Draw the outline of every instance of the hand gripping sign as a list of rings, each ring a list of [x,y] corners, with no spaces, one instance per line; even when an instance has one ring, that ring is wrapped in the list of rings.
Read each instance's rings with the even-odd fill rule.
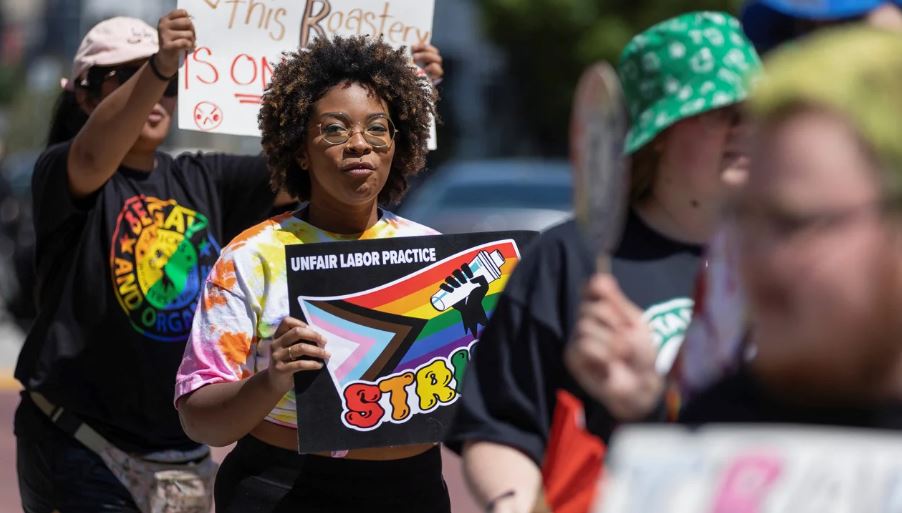
[[[180,129],[251,136],[259,136],[257,117],[263,92],[271,80],[274,67],[281,61],[283,52],[304,48],[316,37],[382,35],[385,42],[397,48],[430,42],[435,0],[178,0],[178,7],[186,10],[192,15],[197,35],[197,49],[186,56],[179,73],[179,98],[178,113]]]
[[[451,420],[472,349],[495,307],[508,278],[520,259],[521,250],[535,235],[530,232],[500,232],[293,245],[286,248],[291,316],[304,320],[325,337],[331,357],[322,371],[295,374],[299,448],[304,453],[441,441]]]

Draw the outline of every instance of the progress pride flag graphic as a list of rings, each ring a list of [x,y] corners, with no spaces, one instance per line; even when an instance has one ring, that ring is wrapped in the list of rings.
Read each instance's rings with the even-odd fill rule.
[[[304,321],[325,337],[331,357],[322,371],[295,374],[299,451],[307,453],[441,441],[452,419],[471,352],[495,308],[508,279],[520,260],[521,250],[534,238],[533,232],[497,232],[491,233],[440,235],[285,246],[290,315]]]

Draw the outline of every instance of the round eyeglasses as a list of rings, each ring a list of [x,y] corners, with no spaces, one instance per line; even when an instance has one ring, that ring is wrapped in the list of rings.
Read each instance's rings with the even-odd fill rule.
[[[332,121],[319,123],[318,126],[322,137],[325,142],[330,145],[340,145],[348,142],[354,133],[361,133],[365,141],[374,148],[388,148],[392,143],[396,133],[396,129],[390,119],[386,118],[378,118],[368,122],[365,128],[361,129],[349,129],[346,123],[339,121]]]

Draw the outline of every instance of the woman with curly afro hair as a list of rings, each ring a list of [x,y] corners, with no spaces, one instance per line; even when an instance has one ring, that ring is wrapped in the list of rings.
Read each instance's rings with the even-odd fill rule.
[[[293,386],[295,373],[320,370],[329,354],[324,338],[298,319],[289,317],[285,244],[427,235],[437,232],[397,216],[379,206],[394,203],[404,194],[408,179],[423,168],[436,95],[426,78],[417,74],[403,50],[394,50],[380,40],[361,38],[318,39],[307,51],[289,54],[276,69],[259,117],[263,145],[275,185],[308,202],[297,212],[277,216],[244,232],[226,247],[208,278],[176,384],[176,403],[185,431],[195,440],[219,447],[238,442],[220,468],[214,492],[218,512],[282,511],[333,512],[367,510],[403,512],[451,512],[442,476],[440,452],[435,444],[363,449],[315,455],[297,455],[297,424]]]

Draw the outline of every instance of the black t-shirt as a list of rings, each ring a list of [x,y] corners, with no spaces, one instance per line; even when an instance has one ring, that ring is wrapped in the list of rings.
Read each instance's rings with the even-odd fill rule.
[[[735,373],[723,378],[692,398],[680,412],[679,421],[684,424],[697,425],[712,423],[748,423],[830,425],[836,426],[898,430],[902,429],[902,403],[866,404],[862,403],[851,406],[815,406],[790,402],[769,390],[758,380],[750,369],[743,367]]]
[[[615,424],[604,408],[581,391],[563,364],[563,352],[576,319],[585,283],[594,271],[595,262],[573,220],[547,231],[525,256],[512,276],[489,323],[476,346],[466,378],[455,424],[448,442],[453,449],[468,440],[491,441],[518,448],[538,463],[542,461],[558,390],[563,388],[577,395],[585,403],[588,428],[606,440]],[[678,347],[692,312],[691,296],[700,261],[701,247],[673,241],[655,232],[631,212],[627,218],[621,243],[612,260],[612,271],[625,295],[644,310],[664,357]]]
[[[69,409],[125,451],[141,452],[196,447],[182,430],[171,402],[176,372],[181,361],[200,290],[223,245],[242,230],[266,218],[274,199],[264,158],[207,154],[185,154],[175,158],[158,151],[153,173],[121,167],[97,193],[76,202],[68,191],[67,162],[69,142],[49,147],[36,162],[32,183],[36,245],[38,315],[19,357],[15,375],[27,389],[41,392],[52,402]],[[34,435],[27,415],[17,416],[16,432]]]

